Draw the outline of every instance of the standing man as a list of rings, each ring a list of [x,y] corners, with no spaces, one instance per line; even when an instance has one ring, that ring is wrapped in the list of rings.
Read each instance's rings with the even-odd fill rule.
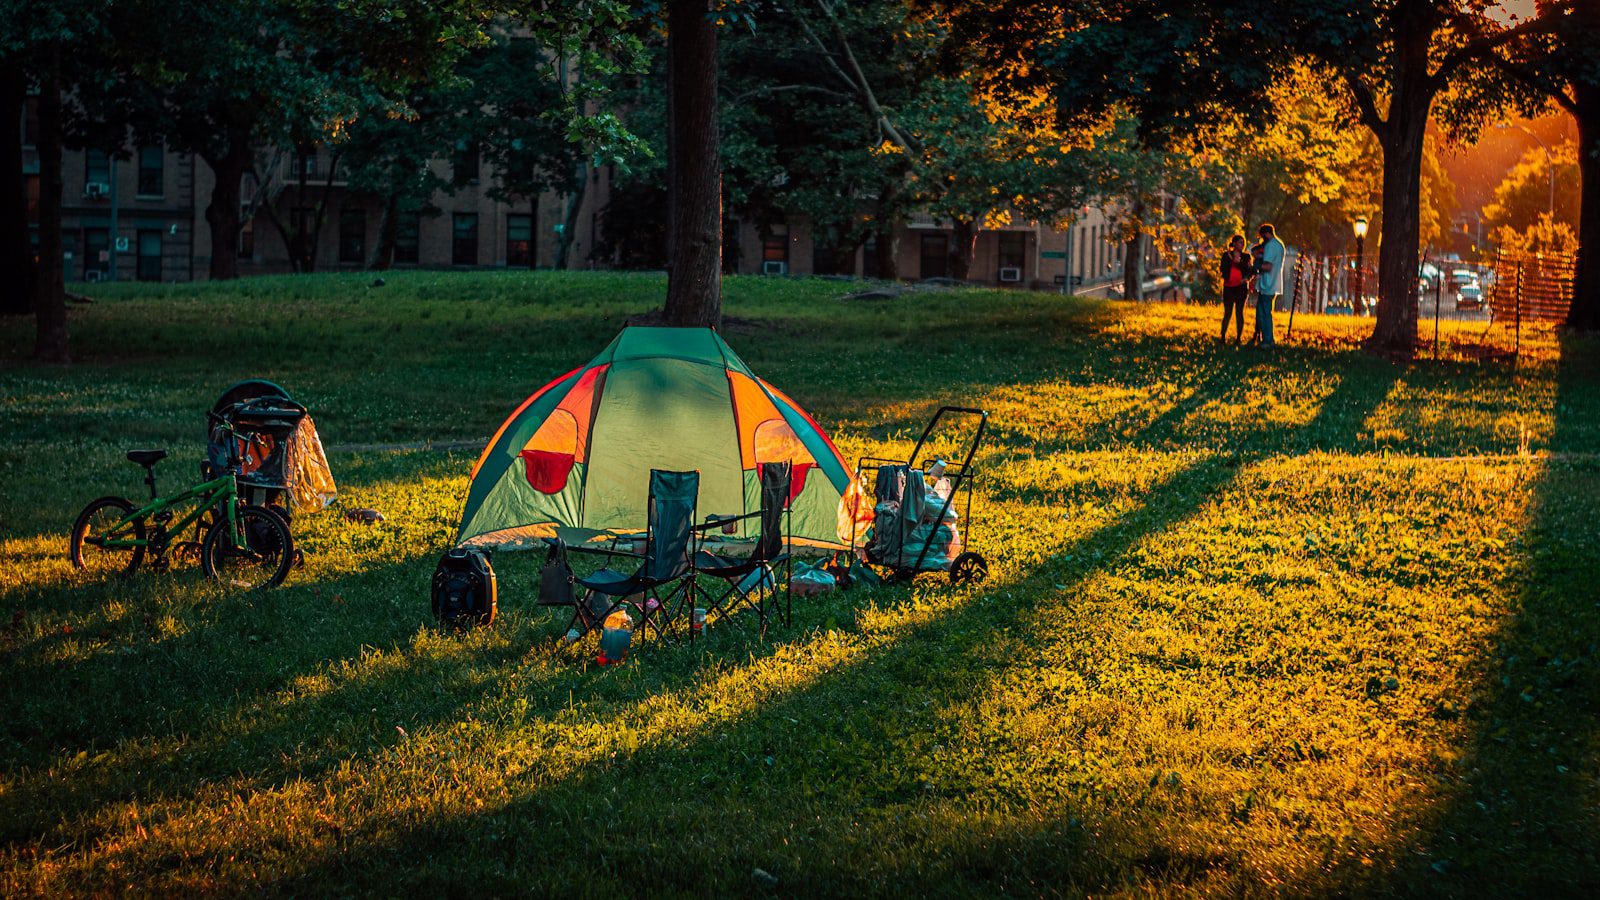
[[[1270,347],[1274,345],[1273,324],[1273,312],[1278,296],[1282,294],[1283,280],[1282,270],[1285,256],[1285,246],[1275,235],[1274,227],[1270,224],[1262,224],[1258,233],[1261,239],[1260,249],[1256,256],[1256,329],[1261,346]]]

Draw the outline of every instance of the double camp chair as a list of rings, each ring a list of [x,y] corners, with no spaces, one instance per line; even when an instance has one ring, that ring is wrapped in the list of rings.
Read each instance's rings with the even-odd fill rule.
[[[755,610],[763,634],[768,620],[767,604],[776,598],[777,566],[788,568],[788,506],[792,467],[788,462],[763,464],[760,468],[761,510],[739,516],[709,516],[705,522],[695,525],[700,473],[651,470],[643,553],[620,549],[615,540],[610,548],[565,545],[555,540],[541,580],[539,605],[573,607],[567,630],[584,634],[601,626],[612,613],[627,608],[636,618],[635,632],[640,636],[677,637],[682,631],[694,638],[693,616],[701,595],[700,579],[704,577],[726,583],[720,594],[707,594],[706,621],[728,619],[741,605]],[[760,533],[749,557],[726,557],[704,549],[707,532],[736,529],[737,522],[760,516]],[[565,556],[568,551],[607,556],[606,565],[585,578],[572,578]],[[638,567],[630,573],[612,567],[615,561],[635,559]],[[792,605],[785,577],[784,621],[790,620]]]

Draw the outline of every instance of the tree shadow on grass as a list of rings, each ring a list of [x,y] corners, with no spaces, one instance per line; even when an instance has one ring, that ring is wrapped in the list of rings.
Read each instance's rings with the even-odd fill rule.
[[[796,688],[763,697],[732,717],[706,719],[695,729],[645,735],[638,751],[587,758],[568,776],[506,785],[507,802],[481,811],[440,814],[403,811],[368,834],[350,834],[337,853],[281,868],[270,892],[393,890],[397,881],[429,891],[470,883],[493,890],[546,890],[566,885],[597,893],[648,884],[657,892],[747,892],[760,887],[749,874],[756,866],[780,876],[786,893],[841,895],[912,890],[944,895],[998,890],[1093,889],[1116,885],[1133,872],[1184,882],[1230,861],[1120,843],[1121,822],[1112,809],[1039,810],[1035,815],[967,805],[963,774],[940,766],[941,715],[977,702],[993,679],[1012,664],[1006,652],[1027,639],[1029,620],[1144,542],[1197,512],[1237,477],[1235,462],[1209,455],[1191,461],[1150,491],[1144,503],[1072,543],[1019,579],[949,602]],[[1355,404],[1334,391],[1338,416],[1353,415]],[[440,846],[456,848],[447,862],[429,859]]]
[[[885,771],[873,748],[894,747],[894,758],[915,762],[918,717],[898,705],[907,695],[954,691],[956,704],[991,669],[1004,664],[980,653],[995,630],[1014,626],[1036,602],[1012,598],[1006,584],[983,594],[984,605],[965,605],[948,614],[937,614],[858,662],[822,673],[815,683],[756,710],[735,727],[665,739],[628,759],[627,792],[652,790],[655,779],[634,774],[702,764],[722,787],[760,783],[767,771],[761,759],[789,746],[795,729],[804,724],[820,742],[810,748],[827,762],[807,774],[822,777],[824,783],[772,782],[769,794],[752,802],[735,794],[722,806],[706,805],[704,782],[687,788],[667,780],[671,790],[688,790],[679,800],[694,814],[740,818],[751,833],[801,829],[799,813],[772,816],[795,791],[828,790],[830,785],[855,782],[845,816],[879,804],[906,804],[929,793],[924,783]],[[273,749],[305,736],[304,719],[296,725],[293,712],[255,731],[262,746],[247,750],[217,744],[189,774],[180,771],[187,761],[175,751],[151,764],[157,775],[110,782],[87,780],[82,795],[65,803],[82,809],[111,796],[147,795],[180,796],[215,778],[267,762],[274,775],[245,783],[268,789],[290,778],[315,778],[336,762],[373,755],[395,741],[387,737],[328,743],[327,748],[306,754],[307,766],[271,765]],[[1189,515],[1234,477],[1234,465],[1208,457],[1197,462],[1149,496],[1147,506],[1073,545],[1085,552],[1070,555],[1077,561],[1050,562],[1015,585],[1026,590],[1041,588],[1051,579],[1081,580],[1143,538]],[[307,721],[327,715],[332,732],[360,721],[365,687],[371,687],[397,719],[419,690],[416,673],[402,669],[392,677],[386,674],[356,689],[313,699],[303,707]],[[612,763],[599,761],[587,764],[576,777],[550,786],[509,808],[516,820],[542,804],[553,804],[569,814],[617,773]],[[450,839],[453,829],[463,829],[469,840],[475,840],[471,818],[439,830],[425,822],[404,839],[380,841],[378,850],[366,855],[372,887],[384,883],[385,867],[401,863],[380,852],[385,845],[403,857],[434,839]],[[442,723],[492,690],[492,678],[447,683],[424,715],[412,720],[414,731]],[[617,709],[694,683],[695,677],[664,666],[646,682],[604,690],[594,699]],[[623,837],[648,842],[674,832],[675,821],[647,821],[662,811],[648,804]],[[850,706],[847,716],[839,708],[865,686],[879,681],[900,687],[896,693]],[[1050,848],[1059,840],[1075,847],[1081,835],[1072,827],[1048,827],[1038,832]],[[1083,868],[1071,876],[1100,884],[1102,862],[1087,854]],[[281,886],[311,885],[334,877],[328,871],[307,874]],[[511,656],[490,654],[489,674],[511,669]],[[964,850],[972,871],[980,871],[981,841]],[[1060,871],[1061,861],[1046,852],[1036,862],[1046,873]],[[834,883],[871,884],[859,873],[838,872]],[[334,637],[346,657],[360,647],[352,638]],[[908,861],[907,877],[925,878],[930,871]],[[194,711],[192,698],[178,701],[178,713]],[[183,656],[192,661],[207,660],[208,654],[197,649]],[[20,840],[35,836],[39,829],[14,831]],[[574,860],[584,859],[581,845],[568,848]],[[417,564],[414,559],[394,564],[396,571]],[[837,817],[841,810],[827,807],[817,813]],[[707,761],[726,758],[734,763],[706,766]],[[250,689],[261,698],[271,684]],[[833,821],[831,827],[849,829],[849,821]],[[301,668],[316,656],[300,654]],[[619,863],[619,874],[633,863]]]
[[[1463,757],[1441,766],[1436,776],[1445,796],[1438,811],[1424,812],[1423,834],[1392,866],[1369,879],[1374,889],[1408,895],[1594,896],[1600,889],[1600,682],[1600,565],[1594,552],[1600,545],[1600,461],[1546,460],[1536,480],[1522,547],[1527,567],[1519,574],[1520,601],[1509,611],[1477,690],[1443,714],[1453,717],[1464,706],[1470,732]],[[1557,372],[1555,445],[1573,448],[1568,430],[1588,428],[1589,423],[1571,421],[1582,395],[1592,395],[1600,385],[1600,343],[1567,337]]]

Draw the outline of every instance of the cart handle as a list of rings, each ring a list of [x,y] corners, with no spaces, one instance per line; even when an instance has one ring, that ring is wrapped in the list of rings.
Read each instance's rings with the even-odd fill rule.
[[[928,423],[907,461],[907,465],[914,465],[921,453],[923,447],[935,428],[940,418],[947,414],[974,415],[979,417],[979,422],[965,458],[961,465],[964,470],[969,466],[981,441],[986,428],[988,413],[981,409],[956,406],[942,406]]]

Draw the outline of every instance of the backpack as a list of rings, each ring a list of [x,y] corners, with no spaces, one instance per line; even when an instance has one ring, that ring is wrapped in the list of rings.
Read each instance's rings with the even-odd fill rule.
[[[459,547],[446,551],[440,560],[432,579],[432,606],[434,614],[441,624],[455,627],[491,624],[497,612],[497,586],[488,551],[479,549]]]

